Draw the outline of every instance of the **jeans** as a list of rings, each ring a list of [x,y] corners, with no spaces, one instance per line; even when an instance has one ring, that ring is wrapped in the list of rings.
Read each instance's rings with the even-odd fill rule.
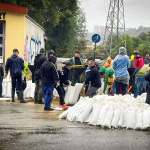
[[[2,76],[0,76],[0,96],[2,96]]]
[[[116,94],[120,94],[120,88],[122,85],[122,95],[125,95],[126,94],[127,84],[124,84],[120,82],[116,81],[115,80],[116,93]]]
[[[44,109],[44,110],[48,110],[51,106],[50,105],[51,100],[52,102],[53,94],[54,86],[47,86],[43,84],[42,86],[44,97],[45,104]]]
[[[12,77],[11,81],[12,83],[12,91],[15,91],[17,81],[18,83],[18,90],[21,91],[22,91],[22,76],[18,76],[16,77]]]
[[[146,87],[148,83],[144,78],[143,76],[137,76],[135,80],[137,81],[135,81],[136,83],[135,88],[135,92],[134,97],[137,98],[137,96],[141,94],[141,88],[143,87],[146,93]]]
[[[24,91],[26,88],[26,78],[24,78],[24,80],[22,82],[22,90]],[[18,82],[16,82],[16,92],[19,92],[19,89]]]
[[[59,85],[56,89],[58,92],[60,100],[60,105],[61,105],[65,104],[64,99],[65,95],[65,91],[63,87],[63,85]]]
[[[148,87],[147,92],[146,103],[150,105],[150,82],[148,82]]]

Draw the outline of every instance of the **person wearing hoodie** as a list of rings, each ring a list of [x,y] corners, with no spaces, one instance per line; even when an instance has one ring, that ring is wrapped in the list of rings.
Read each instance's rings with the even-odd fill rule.
[[[120,94],[120,87],[122,87],[122,95],[125,95],[126,93],[128,79],[127,78],[127,68],[131,67],[130,66],[129,58],[126,54],[126,49],[123,47],[122,46],[119,50],[119,55],[116,56],[113,63],[113,68],[115,71],[115,82],[116,90],[116,94]]]
[[[150,63],[150,59],[149,54],[146,54],[145,61],[144,59],[144,64],[149,64]]]
[[[113,78],[114,71],[112,67],[106,67],[108,68],[101,66],[99,70],[100,73],[103,77],[104,75],[104,88],[103,92],[105,93],[105,91],[107,87],[107,85],[112,85],[113,83]],[[111,82],[108,82],[108,79],[111,78],[112,80]]]
[[[34,70],[35,74],[34,72],[35,84],[35,88],[34,99],[35,99],[34,103],[36,104],[36,103],[40,104],[44,104],[43,100],[42,102],[43,94],[41,79],[41,76],[40,69],[43,63],[47,60],[45,55],[45,51],[42,47],[40,50],[40,54],[39,54],[35,57],[34,64]]]
[[[19,52],[18,49],[14,49],[13,51],[13,55],[7,59],[6,66],[5,65],[5,70],[6,72],[5,77],[7,77],[8,72],[10,69],[10,73],[12,82],[11,81],[12,85],[12,102],[16,102],[15,101],[14,97],[15,95],[16,82],[18,82],[19,96],[20,103],[27,103],[27,101],[25,101],[23,97],[22,82],[22,72],[24,68],[24,62],[22,58],[18,56]]]
[[[59,82],[59,76],[57,72],[56,66],[55,65],[56,61],[56,57],[54,56],[50,56],[47,61],[45,61],[42,65],[40,69],[42,82],[42,87],[44,95],[45,104],[44,109],[46,111],[52,111],[55,109],[52,109],[50,104],[51,104],[53,97],[53,91],[55,86],[57,88],[59,85],[58,80]]]
[[[110,55],[107,59],[106,64],[105,62],[104,67],[112,67],[111,59]]]

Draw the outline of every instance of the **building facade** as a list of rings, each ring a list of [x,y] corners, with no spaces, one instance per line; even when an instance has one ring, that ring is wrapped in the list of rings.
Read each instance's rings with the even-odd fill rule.
[[[4,65],[5,65],[7,58],[11,56],[12,52],[15,48],[19,50],[19,56],[23,58],[27,63],[32,64],[33,64],[35,56],[39,53],[40,48],[44,48],[45,47],[44,40],[44,29],[32,19],[27,15],[27,8],[12,5],[1,3],[0,4],[0,63]]]

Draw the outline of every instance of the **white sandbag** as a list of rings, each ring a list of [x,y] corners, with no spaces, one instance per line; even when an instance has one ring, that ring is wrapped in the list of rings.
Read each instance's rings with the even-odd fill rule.
[[[24,91],[24,96],[25,98],[29,98],[30,91],[30,87],[28,85]]]
[[[69,94],[71,95],[73,96],[69,97],[69,102],[70,104],[74,104],[77,103],[78,98],[82,88],[84,84],[82,83],[76,83],[75,85],[74,94],[73,93]],[[73,94],[73,95],[72,95],[72,94]]]
[[[9,81],[6,86],[6,93],[5,97],[11,97],[11,83]]]
[[[119,107],[117,107],[114,109],[113,118],[111,124],[111,126],[117,128],[117,127],[120,117],[121,112]]]
[[[104,89],[104,80],[105,79],[101,78],[101,86],[98,90],[97,95],[99,95]]]
[[[111,123],[113,116],[113,109],[112,108],[108,108],[106,116],[104,120],[103,125],[104,127],[111,128]]]
[[[131,107],[130,107],[126,109],[125,112],[124,117],[125,121],[126,129],[134,129],[136,121],[135,123],[135,108]]]
[[[141,130],[143,127],[143,112],[140,110],[139,110],[135,112],[135,118],[136,122],[135,127],[136,130]]]
[[[7,83],[3,83],[2,86],[2,94],[4,98],[6,95],[7,88],[6,90]]]
[[[69,107],[67,110],[60,114],[58,118],[61,119],[65,119],[67,116],[69,112],[72,108],[73,107]]]
[[[118,123],[118,127],[123,127],[124,121],[124,108],[122,107],[120,107],[120,117]]]
[[[85,108],[83,112],[81,113],[83,114],[80,114],[79,118],[75,121],[79,122],[83,123],[87,118],[92,110],[93,106],[92,103],[89,103]]]
[[[33,85],[32,87],[31,85],[29,97],[34,98],[35,86]]]
[[[89,125],[96,125],[97,123],[98,118],[101,111],[101,106],[99,105],[96,106],[95,104],[93,107],[93,113],[92,118],[89,123]]]
[[[70,89],[70,93],[68,103],[71,104],[72,104],[72,102],[74,98],[74,93],[76,93],[75,90],[75,86],[71,86],[69,87]]]
[[[93,114],[93,107],[92,110],[89,115],[87,119],[83,122],[88,123],[91,121]]]
[[[66,90],[64,101],[65,101],[65,104],[69,104],[69,97],[71,92],[72,94],[71,87],[72,86],[68,86]]]
[[[102,106],[97,122],[97,125],[99,125],[103,126],[103,123],[105,119],[107,113],[108,107],[109,106],[106,105]]]
[[[148,110],[144,110],[143,113],[143,129],[148,129],[146,128],[150,127],[150,123],[149,114]]]

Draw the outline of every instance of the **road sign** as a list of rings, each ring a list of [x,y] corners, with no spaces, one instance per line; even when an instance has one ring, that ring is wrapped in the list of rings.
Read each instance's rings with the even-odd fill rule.
[[[99,42],[101,39],[100,35],[96,34],[95,33],[92,37],[92,41],[95,43]]]

